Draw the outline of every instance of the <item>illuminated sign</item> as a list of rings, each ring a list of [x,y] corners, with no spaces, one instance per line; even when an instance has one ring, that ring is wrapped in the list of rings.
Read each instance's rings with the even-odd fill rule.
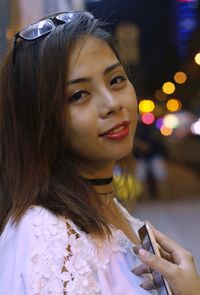
[[[180,57],[185,58],[183,57],[187,57],[188,51],[188,42],[190,38],[192,33],[197,29],[198,21],[198,0],[176,0],[176,37],[178,49],[178,53]]]

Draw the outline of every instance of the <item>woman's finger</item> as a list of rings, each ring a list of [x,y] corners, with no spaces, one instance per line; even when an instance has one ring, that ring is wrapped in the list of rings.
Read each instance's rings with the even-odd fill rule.
[[[133,269],[132,272],[137,275],[141,275],[143,274],[150,273],[150,268],[145,264],[143,263]]]
[[[144,282],[139,286],[146,290],[150,290],[155,289],[155,287],[154,283],[152,279],[148,278],[149,279],[145,279]]]
[[[164,273],[166,277],[172,277],[170,276],[176,272],[176,270],[177,266],[174,264],[164,259],[163,258],[153,254],[143,249],[140,249],[139,252],[140,259],[151,268],[163,274]]]
[[[193,261],[191,254],[181,256],[180,253],[181,261],[181,265],[174,264],[168,261],[143,249],[142,248],[139,252],[140,259],[145,263],[151,268],[162,274],[167,280],[172,290],[173,294],[178,295],[199,295],[200,285],[200,278]],[[176,249],[173,250],[176,251]]]
[[[168,237],[162,233],[157,229],[150,223],[148,224],[150,224],[154,234],[156,240],[162,248],[168,252],[173,252],[174,248],[179,249],[184,249],[174,241],[172,240]]]
[[[170,254],[160,247],[159,248],[159,249],[161,257],[168,261],[173,262],[173,260]]]
[[[171,255],[171,260],[177,264],[180,264],[182,260],[182,257],[189,254],[189,252],[188,252],[175,242],[166,236],[158,230],[153,226],[151,225],[156,241],[158,242],[161,248],[164,251],[169,254],[170,257]],[[166,259],[169,260],[170,262],[170,259]]]
[[[133,246],[134,253],[138,255],[139,254],[139,250],[142,248],[142,245],[141,244]]]
[[[152,229],[156,240],[164,251],[171,255],[173,263],[170,262],[157,255],[155,255],[143,249],[139,249],[139,256],[142,262],[147,265],[152,269],[158,272],[164,276],[168,282],[173,294],[178,295],[200,295],[200,278],[195,266],[195,264],[191,253],[184,249],[176,243],[167,237],[152,226]]]

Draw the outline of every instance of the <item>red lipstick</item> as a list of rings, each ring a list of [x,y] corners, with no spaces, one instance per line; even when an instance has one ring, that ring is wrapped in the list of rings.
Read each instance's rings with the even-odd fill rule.
[[[108,139],[117,139],[115,140],[121,139],[127,136],[129,132],[129,122],[127,121],[123,121],[123,122],[114,126],[101,135],[102,136]]]

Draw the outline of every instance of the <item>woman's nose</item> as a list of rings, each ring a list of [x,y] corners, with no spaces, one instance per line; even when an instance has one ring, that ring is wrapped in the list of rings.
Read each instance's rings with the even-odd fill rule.
[[[116,94],[112,92],[107,89],[104,89],[101,93],[100,103],[101,105],[100,111],[101,109],[101,115],[104,117],[116,112],[120,111],[122,108],[122,99],[120,99],[119,95],[116,95]]]

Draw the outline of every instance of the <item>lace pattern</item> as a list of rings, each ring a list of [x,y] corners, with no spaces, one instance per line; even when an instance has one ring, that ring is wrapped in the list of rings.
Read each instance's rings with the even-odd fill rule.
[[[64,219],[56,217],[47,210],[38,207],[31,209],[35,211],[33,223],[34,228],[34,232],[36,240],[36,247],[31,257],[32,266],[31,279],[31,285],[34,291],[34,295],[43,295],[52,294],[59,295],[63,294],[63,280],[61,274],[63,263],[63,253],[66,253],[65,247],[66,249],[67,234]]]
[[[35,237],[37,242],[37,246],[31,256],[32,265],[31,280],[31,285],[34,291],[34,295],[48,295],[52,294],[59,295],[63,294],[74,295],[82,294],[95,295],[100,295],[100,287],[94,273],[98,268],[105,268],[110,260],[112,253],[119,251],[125,254],[129,249],[135,255],[132,249],[132,243],[121,230],[116,229],[111,226],[112,238],[106,240],[102,243],[95,240],[90,236],[78,229],[74,223],[70,220],[65,220],[64,218],[54,216],[49,210],[39,207],[35,207],[31,209],[35,211],[33,224]]]

